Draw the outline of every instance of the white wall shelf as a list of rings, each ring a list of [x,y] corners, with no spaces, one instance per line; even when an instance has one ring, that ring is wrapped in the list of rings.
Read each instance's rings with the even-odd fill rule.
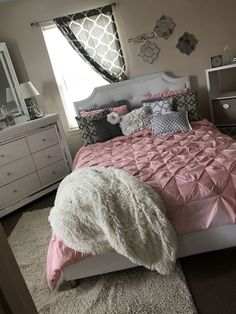
[[[236,135],[236,63],[232,64],[206,70],[206,76],[209,99],[211,118],[212,122],[223,131],[227,134],[227,127],[229,131],[228,133],[232,136]],[[233,131],[235,128],[235,132]]]

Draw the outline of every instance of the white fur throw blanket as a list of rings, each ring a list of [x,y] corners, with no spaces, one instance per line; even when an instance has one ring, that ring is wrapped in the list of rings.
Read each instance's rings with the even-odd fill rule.
[[[176,235],[170,223],[166,217],[163,203],[158,194],[152,190],[149,186],[123,171],[113,168],[92,167],[88,168],[83,168],[73,172],[64,179],[59,186],[55,201],[55,204],[50,213],[49,220],[54,233],[63,240],[66,245],[71,248],[84,253],[103,254],[114,250],[126,257],[136,264],[144,266],[152,270],[156,270],[162,274],[169,274],[173,269],[175,264],[177,243],[176,239]]]

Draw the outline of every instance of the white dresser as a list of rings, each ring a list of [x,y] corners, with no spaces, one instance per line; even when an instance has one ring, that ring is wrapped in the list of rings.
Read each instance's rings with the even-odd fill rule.
[[[34,120],[0,131],[0,217],[5,215],[36,199],[57,188],[60,182],[66,175],[70,173],[72,162],[71,157],[60,120],[58,114],[51,114],[39,119]]]

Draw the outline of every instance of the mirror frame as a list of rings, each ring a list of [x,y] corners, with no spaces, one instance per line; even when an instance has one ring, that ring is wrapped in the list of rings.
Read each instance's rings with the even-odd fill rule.
[[[21,96],[20,91],[19,81],[18,80],[11,60],[10,55],[7,48],[6,43],[2,42],[0,42],[0,61],[3,67],[10,88],[12,92],[13,97],[19,112],[21,116],[25,116],[25,121],[30,120],[30,117],[24,100]]]

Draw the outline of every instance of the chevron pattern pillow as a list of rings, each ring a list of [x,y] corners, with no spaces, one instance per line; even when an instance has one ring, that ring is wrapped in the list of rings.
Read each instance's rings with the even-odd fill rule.
[[[192,129],[188,119],[188,115],[187,111],[182,111],[178,112],[174,112],[168,113],[163,115],[158,113],[152,115],[151,124],[152,134],[155,136],[164,134],[169,133],[189,131]]]

